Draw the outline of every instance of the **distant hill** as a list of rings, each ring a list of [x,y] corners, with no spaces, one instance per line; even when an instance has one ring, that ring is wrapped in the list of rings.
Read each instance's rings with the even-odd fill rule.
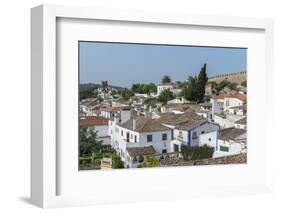
[[[96,89],[102,87],[101,84],[89,83],[85,84],[80,84],[79,86],[80,92],[85,91],[91,89]],[[121,87],[117,86],[109,85],[109,87],[114,88],[118,90],[121,90],[125,88],[126,87]]]

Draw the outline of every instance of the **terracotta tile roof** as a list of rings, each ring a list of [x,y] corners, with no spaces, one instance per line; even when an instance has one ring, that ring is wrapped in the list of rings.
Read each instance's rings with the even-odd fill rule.
[[[219,137],[217,138],[224,140],[230,140],[228,139],[234,140],[246,133],[246,130],[242,129],[238,129],[233,127],[232,128],[222,129],[219,133]]]
[[[80,119],[79,124],[80,122],[80,126],[101,126],[108,125],[108,119],[101,117],[97,117],[93,116],[91,117],[87,117],[84,119]]]
[[[174,114],[174,117],[170,117],[169,120],[164,121],[164,119],[163,118],[163,123],[168,124],[175,126],[190,122],[190,121],[194,120],[194,121],[198,120],[199,121],[206,121],[206,119],[202,117],[201,116],[196,114],[194,110],[190,109],[185,112],[186,113],[180,114]],[[161,117],[160,118],[161,120]]]
[[[174,86],[174,83],[170,82],[168,83],[163,83],[158,86]]]
[[[173,126],[175,126],[176,129],[185,130],[189,130],[195,128],[208,122],[207,119],[206,119],[199,115],[197,115],[195,111],[191,109],[190,109],[185,112],[186,113],[181,114],[169,113],[164,113],[160,114],[160,118],[156,119],[161,123]]]
[[[173,110],[184,111],[185,111],[190,108],[190,105],[189,104],[175,103],[169,103],[171,104],[167,104],[168,109],[169,108],[172,108]]]
[[[231,98],[235,98],[240,100],[245,101],[247,100],[247,96],[239,93],[231,94],[223,93],[225,94],[221,94],[219,95],[214,97],[214,99],[220,99]]]
[[[156,119],[161,123],[165,123],[169,122],[173,119],[175,119],[173,118],[177,115],[173,112],[168,112],[170,113],[159,113],[160,118]]]
[[[208,122],[207,120],[190,120],[188,121],[183,124],[178,125],[174,128],[181,130],[183,130],[187,131],[193,129],[202,125]]]
[[[101,111],[110,112],[114,112],[115,113],[119,112],[121,108],[119,107],[108,107],[110,106],[102,108],[101,107]]]
[[[127,122],[121,124],[117,124],[121,127],[132,130],[138,132],[147,132],[162,131],[169,130],[171,129],[161,124],[158,120],[149,118],[142,117],[138,116],[139,117],[132,118],[127,121]],[[135,123],[135,128],[134,125],[134,121]]]
[[[152,147],[154,146],[147,146],[143,147],[131,147],[127,148],[127,151],[131,157],[135,156],[139,156],[154,155],[156,152],[154,148]]]

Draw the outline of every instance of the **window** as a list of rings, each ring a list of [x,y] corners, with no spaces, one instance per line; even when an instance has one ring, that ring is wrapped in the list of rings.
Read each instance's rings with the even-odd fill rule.
[[[162,141],[166,141],[167,139],[167,135],[168,134],[164,133],[162,135]]]
[[[229,100],[226,100],[226,106],[229,106],[230,105]]]
[[[206,131],[202,131],[201,134],[204,134],[205,132]]]
[[[134,142],[137,142],[137,136],[135,134],[134,138]]]
[[[123,136],[123,130],[121,130],[121,136]]]
[[[196,139],[197,137],[197,132],[192,132],[192,139]]]
[[[167,153],[167,149],[163,149],[162,151],[163,155],[165,153]]]
[[[152,142],[152,135],[147,135],[147,142]]]
[[[220,151],[227,152],[229,152],[229,147],[224,146],[220,146]]]
[[[171,140],[175,139],[174,138],[174,132],[175,131],[171,130]]]
[[[131,139],[133,139],[133,134],[131,134]]]
[[[180,138],[184,137],[182,135],[182,131],[179,131],[178,136]]]

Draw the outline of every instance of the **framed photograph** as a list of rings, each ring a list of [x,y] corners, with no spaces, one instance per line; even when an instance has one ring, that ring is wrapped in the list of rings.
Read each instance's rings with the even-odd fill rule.
[[[107,203],[151,201],[204,196],[217,196],[249,194],[270,192],[271,181],[270,158],[270,130],[267,125],[271,118],[266,115],[267,107],[275,103],[270,93],[273,86],[269,81],[273,76],[272,50],[273,44],[273,22],[269,19],[205,16],[181,14],[165,14],[140,11],[133,11],[42,5],[31,10],[32,72],[32,132],[31,193],[32,203],[41,207],[50,207],[84,205]]]

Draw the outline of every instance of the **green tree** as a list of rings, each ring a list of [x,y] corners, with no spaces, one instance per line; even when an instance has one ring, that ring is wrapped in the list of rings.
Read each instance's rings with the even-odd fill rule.
[[[184,87],[181,93],[181,95],[185,97],[187,100],[194,101],[194,102],[198,101],[198,80],[196,76],[195,77],[189,76],[186,87]]]
[[[197,100],[198,103],[202,103],[204,101],[205,89],[206,84],[208,80],[208,78],[206,72],[206,64],[204,64],[198,76],[198,80],[197,84],[198,82],[197,91],[198,89],[197,94],[198,92],[197,97],[198,95]]]
[[[164,77],[163,77],[161,82],[164,84],[165,83],[171,83],[172,80],[171,79],[169,75],[164,75]]]
[[[114,90],[111,91],[111,95],[113,96],[118,94],[118,91],[114,89]]]
[[[219,83],[213,83],[212,88],[212,93],[216,95],[218,95],[224,88],[229,87],[227,88],[232,87],[232,88],[236,85],[232,85],[231,87],[231,82],[226,79],[223,80]]]
[[[121,93],[123,98],[127,100],[131,98],[129,97],[132,97],[134,94],[132,91],[126,88],[124,90],[123,89]]]
[[[160,166],[160,162],[159,159],[158,159],[155,157],[148,157],[146,161],[142,163],[140,167],[145,167],[143,168],[148,167],[158,167]]]
[[[237,88],[238,84],[236,82],[232,82],[228,84],[227,87],[228,88],[231,90],[237,90]]]
[[[145,84],[143,87],[143,93],[150,94],[151,93],[155,93],[157,90],[157,86],[153,83],[148,83],[150,84]]]
[[[86,127],[81,127],[80,125],[79,140],[79,151],[80,157],[84,155],[92,155],[92,153],[96,153],[100,152],[102,145],[102,141],[97,139],[97,131],[94,131]]]
[[[88,89],[86,90],[80,90],[79,95],[80,100],[90,98],[97,98],[98,94],[96,90],[94,89]]]
[[[140,84],[132,84],[131,90],[135,93],[139,93]]]
[[[158,101],[165,104],[170,100],[172,100],[174,97],[173,93],[169,90],[163,90],[158,97]]]
[[[101,81],[101,84],[102,86],[104,92],[108,86],[108,81]]]
[[[247,81],[246,80],[242,82],[241,81],[241,86],[246,87],[247,87]]]
[[[148,98],[144,100],[144,104],[145,104],[152,107],[156,107],[157,101],[157,99],[155,98]]]

